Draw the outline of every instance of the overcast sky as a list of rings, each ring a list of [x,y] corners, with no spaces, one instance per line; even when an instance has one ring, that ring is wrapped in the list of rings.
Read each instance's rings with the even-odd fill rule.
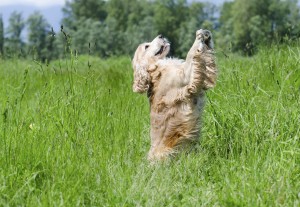
[[[64,5],[65,1],[66,0],[0,0],[0,6],[16,5],[16,4],[36,6],[39,7],[46,7],[54,5]]]
[[[64,5],[64,4],[66,0],[0,0],[0,6],[18,5],[27,5],[41,7],[47,7],[55,5]],[[225,1],[231,1],[229,0],[187,0],[190,1],[205,1],[210,2],[210,1],[214,3],[221,3]]]

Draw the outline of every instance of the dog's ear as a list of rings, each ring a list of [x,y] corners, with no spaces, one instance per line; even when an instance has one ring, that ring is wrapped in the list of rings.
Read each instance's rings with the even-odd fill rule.
[[[144,62],[139,57],[140,48],[138,48],[136,52],[132,61],[132,64],[134,72],[133,89],[133,91],[139,93],[143,93],[147,91],[149,89],[150,79],[149,73],[147,71],[147,64],[142,63]]]

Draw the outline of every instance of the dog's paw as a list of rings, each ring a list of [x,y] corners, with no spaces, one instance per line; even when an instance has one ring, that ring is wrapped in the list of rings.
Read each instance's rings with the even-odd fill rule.
[[[205,30],[201,29],[199,30],[197,30],[196,33],[196,38],[199,40],[205,41],[209,41],[211,39],[211,35],[212,36],[210,31],[209,30]]]
[[[207,47],[210,49],[212,49],[213,48],[212,35],[210,31],[209,30],[205,30],[201,29],[199,30],[197,30],[196,34],[196,38],[199,42],[199,49],[202,50]]]

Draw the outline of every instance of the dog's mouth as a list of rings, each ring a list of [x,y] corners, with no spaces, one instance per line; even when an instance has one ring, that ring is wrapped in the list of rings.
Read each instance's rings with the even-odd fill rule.
[[[210,48],[210,44],[211,38],[210,36],[206,36],[204,43]]]
[[[165,53],[165,56],[168,52],[169,46],[170,48],[170,43],[166,41],[165,41],[156,52],[154,55],[155,56],[163,56]]]
[[[155,53],[155,56],[161,55],[164,51],[165,46],[163,46],[165,45],[161,46],[159,50]]]

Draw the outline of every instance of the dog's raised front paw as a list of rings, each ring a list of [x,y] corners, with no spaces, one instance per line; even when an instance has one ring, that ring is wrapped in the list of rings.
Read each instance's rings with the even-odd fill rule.
[[[202,29],[198,30],[197,30],[196,34],[196,38],[199,42],[200,41],[199,49],[202,50],[200,49],[207,48],[211,49],[213,48],[212,35],[210,31],[209,30],[205,30]],[[206,46],[208,47],[205,47]]]
[[[201,29],[196,31],[196,35],[197,39],[204,41],[209,41],[211,38],[211,32],[209,30],[205,30]]]

